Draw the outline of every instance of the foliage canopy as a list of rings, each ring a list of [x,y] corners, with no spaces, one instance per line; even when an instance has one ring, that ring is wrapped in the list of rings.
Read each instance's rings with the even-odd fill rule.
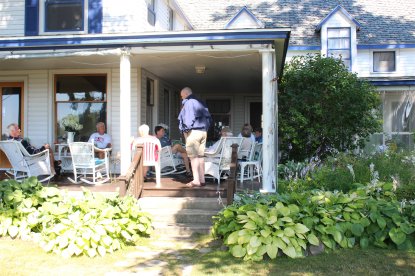
[[[279,132],[282,152],[284,152],[282,159],[301,161],[312,156],[324,157],[334,150],[340,151],[351,150],[364,145],[365,140],[370,134],[380,130],[381,125],[379,108],[380,100],[373,86],[366,81],[358,78],[356,74],[348,71],[341,60],[314,55],[295,56],[287,66],[281,83],[278,97],[279,105]]]

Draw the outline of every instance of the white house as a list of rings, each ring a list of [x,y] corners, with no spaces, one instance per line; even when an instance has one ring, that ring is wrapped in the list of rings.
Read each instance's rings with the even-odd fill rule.
[[[277,86],[276,80],[284,65],[290,30],[285,27],[268,29],[256,28],[210,30],[195,30],[177,1],[154,0],[122,1],[103,0],[1,0],[0,51],[0,82],[2,97],[2,136],[7,135],[6,126],[12,122],[19,122],[25,136],[35,145],[62,141],[66,134],[59,121],[69,114],[78,114],[84,127],[79,133],[77,139],[86,139],[94,130],[96,122],[104,121],[113,139],[114,151],[121,154],[121,174],[128,168],[130,157],[130,137],[136,135],[138,127],[142,122],[154,126],[160,122],[170,125],[172,130],[171,136],[178,138],[176,118],[180,109],[179,90],[185,86],[190,86],[210,104],[218,121],[234,124],[235,119],[245,113],[243,106],[238,113],[233,112],[243,101],[235,105],[232,99],[238,99],[243,95],[250,97],[263,108],[270,111],[263,116],[263,126],[269,131],[264,131],[264,146],[269,152],[268,159],[264,161],[265,191],[275,191],[276,123],[274,119],[276,112],[275,98]],[[204,96],[210,91],[229,97],[210,99]]]
[[[61,119],[71,113],[78,114],[84,127],[76,139],[85,139],[94,130],[96,121],[104,121],[113,139],[114,151],[121,153],[121,172],[125,172],[130,157],[129,138],[137,133],[138,125],[146,123],[152,127],[161,122],[169,125],[171,138],[179,138],[176,119],[180,109],[179,90],[185,86],[190,86],[198,96],[205,100],[217,124],[229,125],[236,134],[244,123],[248,122],[264,130],[264,173],[263,190],[275,192],[275,169],[277,150],[276,94],[278,79],[282,72],[285,60],[300,54],[314,53],[341,55],[350,69],[377,85],[384,98],[384,131],[406,137],[415,129],[415,114],[412,108],[415,78],[415,32],[413,15],[415,11],[414,1],[371,1],[314,1],[169,0],[0,0],[0,53],[1,129],[4,137],[8,123],[19,122],[25,135],[35,145],[58,142],[66,135],[60,124]]]

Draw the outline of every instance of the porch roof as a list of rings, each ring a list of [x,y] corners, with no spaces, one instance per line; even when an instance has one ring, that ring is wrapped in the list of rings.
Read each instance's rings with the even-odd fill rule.
[[[168,32],[129,34],[100,34],[76,36],[51,36],[0,38],[0,70],[45,69],[96,68],[98,55],[100,64],[118,64],[117,58],[120,54],[120,49],[129,48],[132,55],[131,66],[140,66],[178,86],[189,85],[198,90],[204,89],[212,91],[231,89],[237,91],[243,89],[257,92],[261,82],[260,51],[264,49],[270,49],[271,45],[277,53],[275,62],[277,75],[281,76],[283,69],[291,29],[285,28],[274,29],[245,29]],[[206,65],[208,72],[205,76],[194,76],[194,67],[198,64]],[[77,56],[83,59],[77,62],[73,59]],[[202,53],[214,53],[214,56],[206,55]]]

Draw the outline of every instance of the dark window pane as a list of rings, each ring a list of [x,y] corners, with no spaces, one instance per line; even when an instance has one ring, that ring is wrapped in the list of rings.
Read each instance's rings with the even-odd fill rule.
[[[84,31],[84,9],[82,0],[69,0],[65,1],[59,0],[53,1],[47,1],[45,4],[45,31],[53,32],[54,31]]]
[[[213,126],[211,126],[208,132],[208,140],[213,141],[211,140],[217,141],[220,137],[220,131],[223,126],[230,126],[230,119],[231,103],[230,99],[210,99],[206,101],[208,109],[212,116],[213,122]]]
[[[57,123],[56,128],[57,140],[63,143],[66,136],[65,128],[60,124],[62,119],[69,115],[75,115],[79,119],[79,123],[84,126],[78,131],[75,137],[75,141],[87,141],[90,135],[96,131],[96,122],[102,122],[106,123],[106,117],[107,113],[106,104],[106,87],[107,77],[104,75],[88,75],[84,76],[72,75],[55,75],[56,85],[56,112],[57,116],[56,121]]]
[[[393,51],[387,51],[385,52],[374,52],[373,55],[373,71],[376,72],[391,72],[395,71],[395,52]]]
[[[21,126],[20,116],[21,112],[21,87],[3,87],[1,92],[2,96],[2,104],[1,108],[2,116],[2,140],[6,140],[8,136],[7,126],[12,123],[16,123]]]
[[[64,137],[66,137],[66,133],[64,127],[60,124],[61,120],[69,114],[75,115],[79,117],[79,123],[83,125],[83,128],[77,132],[75,137],[75,141],[87,141],[89,137],[92,133],[96,131],[96,122],[102,122],[106,123],[106,118],[107,112],[106,107],[106,103],[96,103],[90,102],[88,103],[57,103],[57,133],[58,141],[64,141]]]
[[[56,101],[106,101],[106,76],[80,76],[60,75],[56,77]]]
[[[229,113],[230,111],[230,100],[207,100],[206,103],[211,114],[212,113]]]

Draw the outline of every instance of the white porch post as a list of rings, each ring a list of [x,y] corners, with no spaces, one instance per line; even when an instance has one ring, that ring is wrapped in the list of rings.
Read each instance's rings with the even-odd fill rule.
[[[277,128],[277,94],[275,76],[274,51],[270,49],[262,52],[262,93],[263,97],[262,99],[263,121],[263,169],[262,192],[276,192],[276,180],[277,140],[278,129]]]
[[[124,175],[126,173],[131,162],[130,135],[131,137],[131,73],[130,54],[129,50],[124,49],[121,53],[120,62],[120,134],[120,150],[121,156],[120,171],[121,175]]]

